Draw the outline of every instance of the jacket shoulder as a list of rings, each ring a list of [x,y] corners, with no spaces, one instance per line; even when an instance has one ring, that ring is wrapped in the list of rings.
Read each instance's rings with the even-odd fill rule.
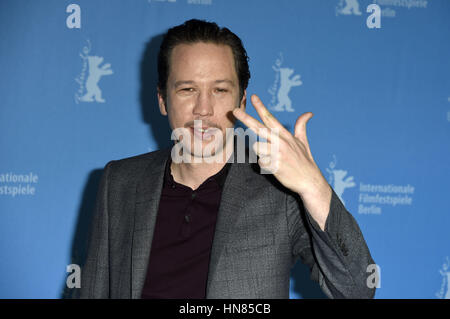
[[[105,168],[109,166],[116,174],[129,174],[133,175],[142,173],[145,168],[151,163],[164,163],[170,154],[171,148],[167,148],[165,149],[152,151],[147,153],[137,155],[125,158],[113,160],[109,161],[105,166]]]

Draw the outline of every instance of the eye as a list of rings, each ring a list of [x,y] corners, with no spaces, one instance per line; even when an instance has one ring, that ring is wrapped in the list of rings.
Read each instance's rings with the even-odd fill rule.
[[[220,93],[224,93],[228,92],[228,90],[224,88],[216,88],[216,92]]]
[[[194,88],[190,87],[185,87],[187,88],[182,88],[177,92],[184,94],[192,93],[196,90]]]

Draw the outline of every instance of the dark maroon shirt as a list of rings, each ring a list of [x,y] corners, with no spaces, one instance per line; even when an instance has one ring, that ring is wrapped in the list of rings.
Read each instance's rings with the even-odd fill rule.
[[[222,189],[231,163],[227,163],[221,171],[205,180],[196,190],[174,181],[170,171],[171,160],[170,155],[165,168],[164,182],[155,227],[146,278],[141,297],[145,299],[153,298],[164,299],[200,299],[206,297],[206,288],[210,256],[216,221],[221,198]]]

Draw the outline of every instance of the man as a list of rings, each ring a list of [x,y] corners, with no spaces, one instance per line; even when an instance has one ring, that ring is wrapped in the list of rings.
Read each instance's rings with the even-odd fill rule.
[[[245,113],[248,81],[250,77],[246,53],[239,38],[227,29],[205,21],[191,20],[169,30],[161,45],[158,60],[158,98],[161,114],[167,116],[176,140],[174,147],[108,163],[103,174],[98,196],[87,260],[82,270],[81,298],[289,298],[290,269],[299,258],[311,268],[311,276],[330,298],[372,298],[376,290],[367,286],[367,267],[374,263],[358,226],[324,178],[312,157],[306,135],[306,123],[312,116],[311,112],[301,115],[296,122],[294,135],[287,131],[267,110],[256,95],[251,100],[263,123]],[[249,154],[242,155],[235,137],[226,133],[234,126],[237,118],[267,141],[254,143],[253,149],[259,157],[257,164],[249,162]]]

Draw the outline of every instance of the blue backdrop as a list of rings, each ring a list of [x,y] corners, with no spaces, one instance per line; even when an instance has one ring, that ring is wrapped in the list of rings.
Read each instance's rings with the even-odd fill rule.
[[[15,1],[1,0],[0,5],[0,97],[0,298],[61,298],[64,294],[67,265],[83,261],[88,228],[102,168],[109,161],[148,152],[170,145],[170,134],[167,118],[159,114],[156,97],[156,56],[162,33],[170,27],[191,18],[207,19],[228,27],[242,39],[250,57],[251,78],[247,94],[258,94],[281,122],[292,131],[296,118],[304,112],[311,111],[316,115],[308,124],[308,137],[317,164],[358,222],[380,271],[380,285],[376,298],[450,298],[450,216],[449,212],[450,146],[450,0],[307,0],[303,1],[281,0],[132,0]],[[307,268],[299,264],[292,271],[291,298],[323,297],[317,285],[310,282]],[[369,28],[375,20],[366,9],[370,3],[377,3],[381,11],[379,28]],[[254,108],[249,103],[248,112],[257,118]]]

